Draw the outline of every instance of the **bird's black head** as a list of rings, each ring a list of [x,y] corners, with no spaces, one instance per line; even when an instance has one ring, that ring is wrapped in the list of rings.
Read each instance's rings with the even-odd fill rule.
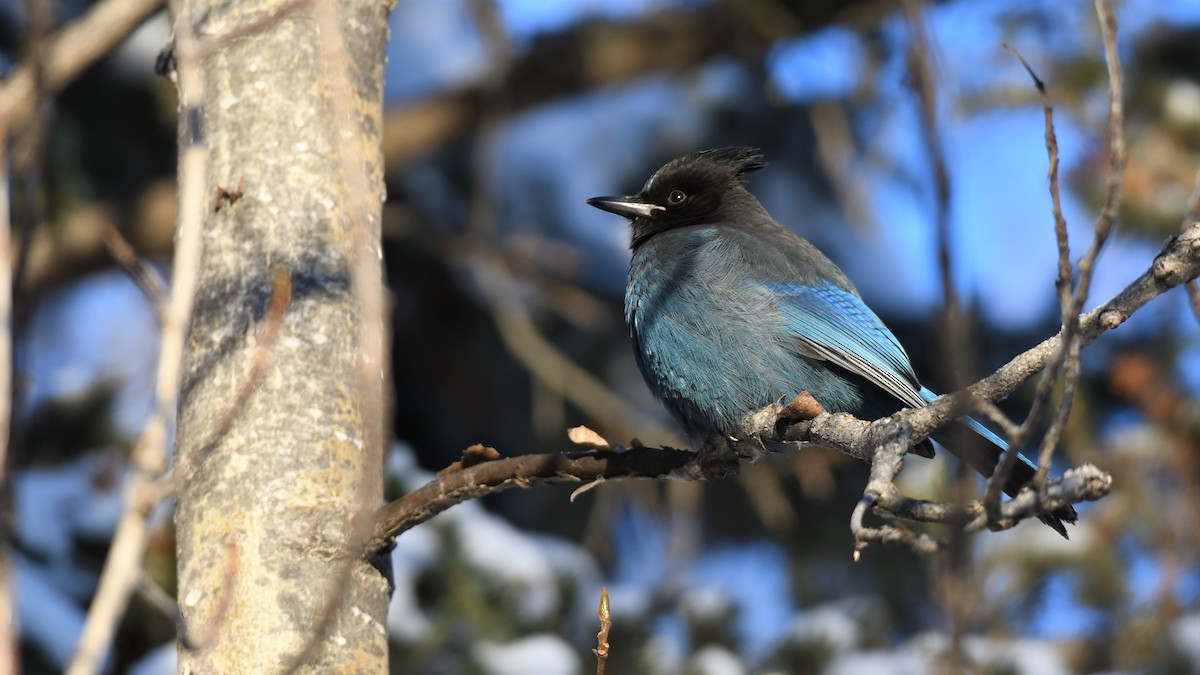
[[[761,155],[755,148],[735,147],[701,151],[672,160],[654,173],[637,195],[593,198],[586,202],[597,208],[629,218],[632,224],[632,247],[636,248],[657,233],[678,227],[723,220],[722,211],[740,202],[757,203],[745,189],[743,174],[766,167]]]

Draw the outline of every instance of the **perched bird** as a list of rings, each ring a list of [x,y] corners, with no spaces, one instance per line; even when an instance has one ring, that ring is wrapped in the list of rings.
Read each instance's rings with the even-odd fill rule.
[[[590,198],[587,204],[630,219],[632,256],[625,294],[625,311],[638,365],[649,387],[695,442],[715,432],[728,434],[746,414],[807,391],[827,410],[849,412],[862,419],[878,419],[905,407],[920,407],[937,396],[921,385],[899,340],[863,302],[848,277],[812,244],[775,221],[747,189],[743,175],[765,167],[762,156],[753,148],[725,148],[694,153],[671,161],[655,172],[636,196]],[[951,450],[976,471],[988,477],[1007,448],[1006,442],[974,419],[959,420],[989,441]],[[1011,496],[1034,477],[1035,466],[1022,455],[1004,488]],[[1069,505],[1041,519],[1065,537],[1063,521],[1074,522],[1077,514]]]

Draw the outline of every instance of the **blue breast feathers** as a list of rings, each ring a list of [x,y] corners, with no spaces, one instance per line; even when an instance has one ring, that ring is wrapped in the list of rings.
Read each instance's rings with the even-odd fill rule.
[[[626,297],[626,311],[638,364],[651,389],[693,436],[732,429],[743,416],[781,398],[788,399],[807,389],[832,410],[855,410],[862,401],[857,386],[843,378],[833,377],[820,362],[829,358],[809,358],[812,349],[798,350],[788,316],[782,311],[777,292],[739,272],[747,269],[730,262],[742,253],[733,238],[718,239],[712,230],[699,228],[688,232],[676,232],[649,244],[633,259]],[[670,245],[670,255],[646,255],[662,245]]]

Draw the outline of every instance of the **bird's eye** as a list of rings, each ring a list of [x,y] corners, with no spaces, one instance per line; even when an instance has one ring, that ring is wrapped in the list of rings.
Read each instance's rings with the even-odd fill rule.
[[[680,190],[673,190],[668,196],[668,203],[672,205],[677,205],[682,203],[686,200],[687,196],[685,193]]]

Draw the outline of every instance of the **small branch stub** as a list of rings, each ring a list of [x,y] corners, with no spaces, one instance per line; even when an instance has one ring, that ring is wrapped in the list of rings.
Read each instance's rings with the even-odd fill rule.
[[[597,635],[598,645],[593,651],[597,657],[597,675],[604,675],[609,648],[608,635],[611,628],[611,619],[609,598],[606,587],[602,587],[598,615],[600,622],[600,629]]]
[[[501,458],[500,454],[495,448],[481,444],[475,444],[465,449],[460,459],[453,462],[438,472],[438,478],[446,475],[459,472],[482,463],[496,460]]]

